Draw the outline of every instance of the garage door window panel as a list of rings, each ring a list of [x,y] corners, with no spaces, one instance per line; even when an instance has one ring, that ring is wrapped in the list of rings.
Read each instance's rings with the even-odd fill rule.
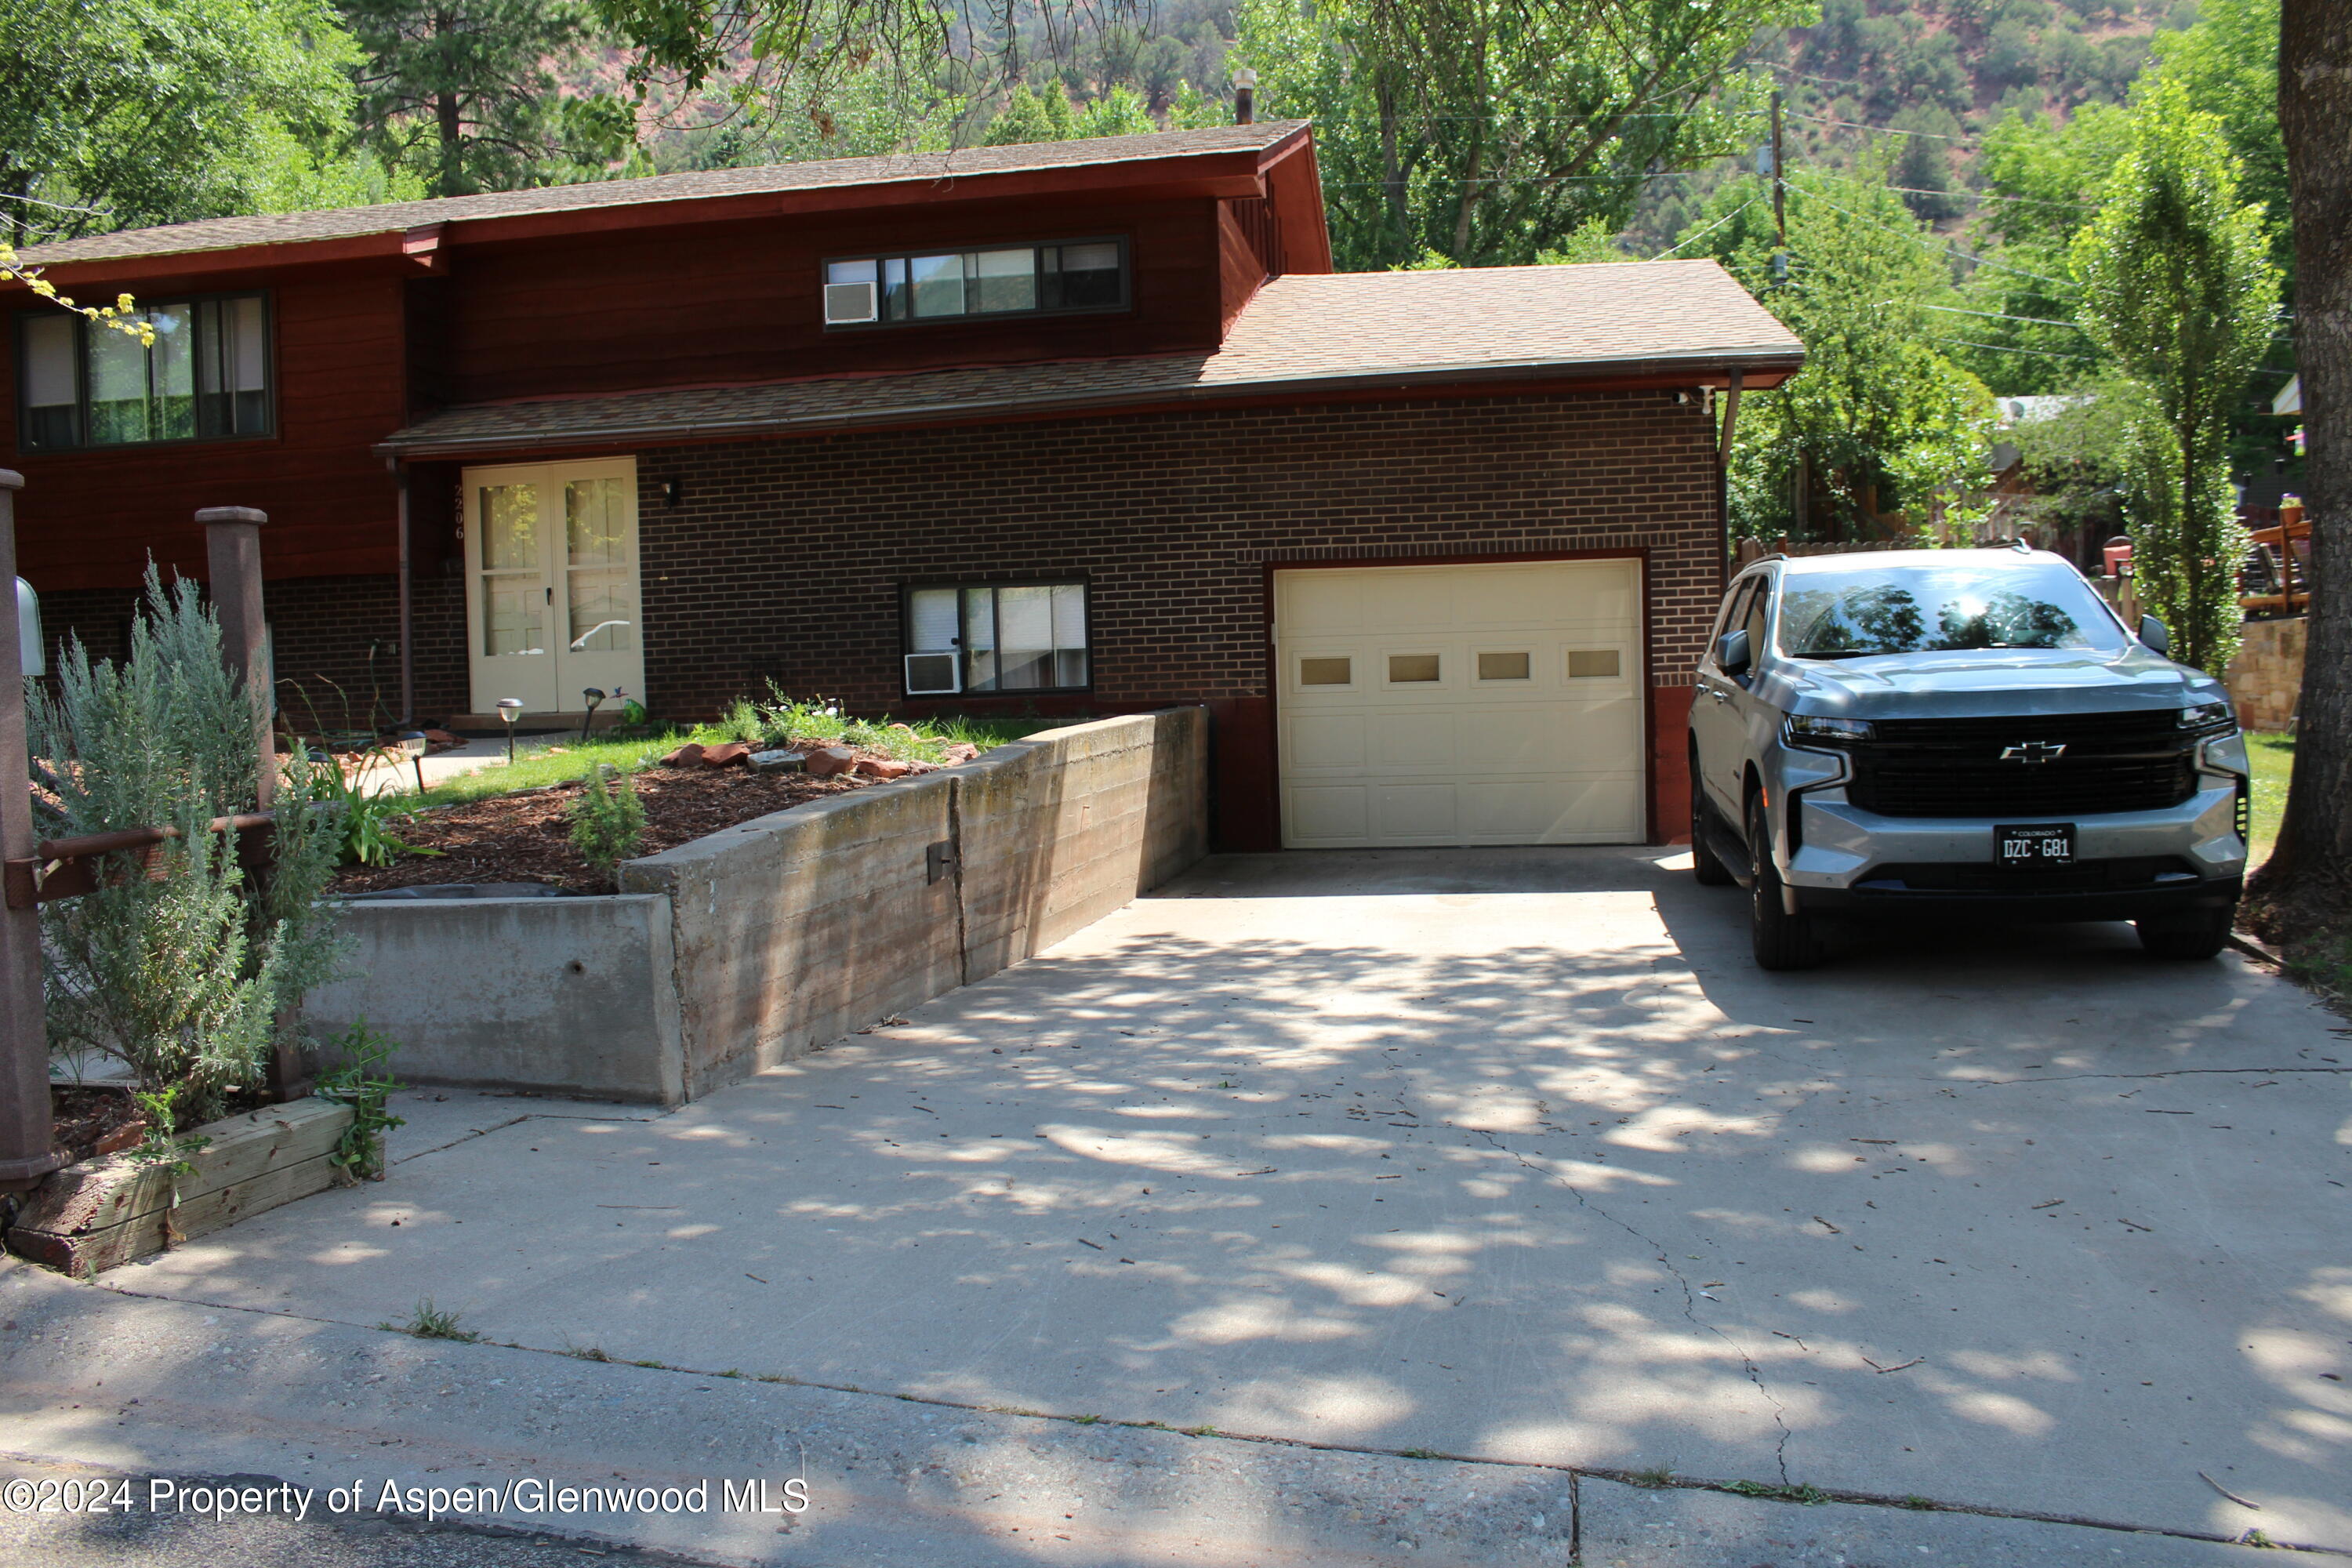
[[[1615,648],[1585,649],[1572,647],[1567,654],[1568,676],[1572,682],[1621,679],[1623,665],[1622,650]]]
[[[1444,659],[1439,653],[1390,654],[1386,660],[1386,679],[1389,685],[1423,685],[1441,682]]]
[[[1297,684],[1303,687],[1349,688],[1353,686],[1353,659],[1347,657],[1303,657],[1297,662]]]

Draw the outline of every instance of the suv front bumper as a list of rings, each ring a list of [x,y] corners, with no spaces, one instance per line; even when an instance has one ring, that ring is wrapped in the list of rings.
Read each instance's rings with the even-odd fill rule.
[[[2239,828],[2239,786],[2232,777],[2205,773],[2200,791],[2178,805],[2159,810],[2082,816],[2074,817],[1916,818],[1878,816],[1853,805],[1839,785],[1798,794],[1793,850],[1783,866],[1784,883],[1801,909],[1826,913],[1969,912],[2011,921],[2130,920],[2192,910],[2227,907],[2240,896],[2248,852]],[[2075,866],[2059,870],[2005,871],[1993,863],[1996,826],[2070,819],[2075,827]]]

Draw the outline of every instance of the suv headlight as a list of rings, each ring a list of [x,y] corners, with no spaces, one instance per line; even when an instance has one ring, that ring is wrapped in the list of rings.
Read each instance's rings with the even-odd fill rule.
[[[1872,740],[1873,729],[1869,721],[1823,716],[1795,714],[1785,720],[1784,735],[1789,743],[1795,745],[1847,745]]]
[[[2222,731],[2236,728],[2232,706],[2225,700],[2189,705],[2179,710],[2177,723],[2182,730],[2197,731]]]

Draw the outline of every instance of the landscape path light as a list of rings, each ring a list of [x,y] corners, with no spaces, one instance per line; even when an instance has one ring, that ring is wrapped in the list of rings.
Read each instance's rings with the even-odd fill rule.
[[[524,706],[520,700],[510,698],[498,700],[496,706],[501,719],[507,728],[507,761],[510,765],[515,760],[515,742],[513,726]]]

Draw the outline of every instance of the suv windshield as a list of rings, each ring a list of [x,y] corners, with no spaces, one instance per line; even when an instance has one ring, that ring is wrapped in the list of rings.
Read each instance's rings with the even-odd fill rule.
[[[2126,646],[2120,627],[2083,576],[2059,561],[1971,561],[1957,555],[1951,565],[1858,566],[1850,571],[1795,574],[1784,579],[1776,641],[1783,657],[1826,659],[1957,650],[2010,648],[2120,650]]]

